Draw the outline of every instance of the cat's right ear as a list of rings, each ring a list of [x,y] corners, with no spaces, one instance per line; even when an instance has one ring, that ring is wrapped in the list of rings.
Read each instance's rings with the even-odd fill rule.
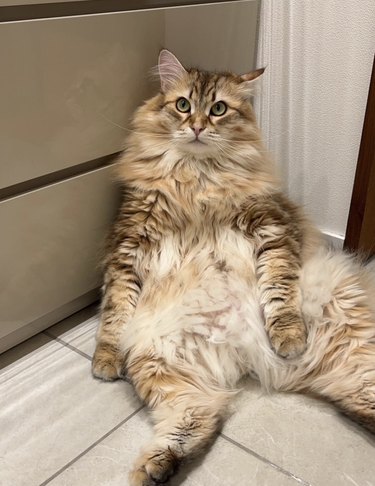
[[[160,75],[161,91],[166,92],[175,82],[186,74],[186,70],[174,55],[170,51],[163,49],[159,55],[158,65],[159,77]]]
[[[254,81],[260,77],[261,76],[262,76],[266,68],[264,67],[251,72],[240,76],[242,80],[246,82],[250,82]]]
[[[242,88],[247,96],[254,96],[257,90],[261,76],[262,76],[266,68],[261,68],[254,71],[241,75],[240,77],[242,81],[241,86],[242,84]]]

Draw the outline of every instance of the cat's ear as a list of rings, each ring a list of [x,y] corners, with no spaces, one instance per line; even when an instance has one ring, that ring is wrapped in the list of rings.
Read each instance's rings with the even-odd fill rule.
[[[240,76],[243,81],[253,81],[260,77],[264,72],[266,68],[260,68],[256,70],[249,73],[244,74]]]
[[[260,68],[256,70],[242,75],[240,77],[242,81],[242,86],[245,92],[250,96],[254,95],[255,94],[258,83],[266,68]]]
[[[187,71],[185,69],[176,57],[172,53],[165,49],[164,49],[159,53],[158,69],[160,78],[161,86],[161,90],[164,92],[168,90],[176,81],[185,75]]]

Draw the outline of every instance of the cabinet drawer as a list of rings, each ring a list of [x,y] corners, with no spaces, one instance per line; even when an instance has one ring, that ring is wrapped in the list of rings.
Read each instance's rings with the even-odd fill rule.
[[[127,127],[128,120],[137,104],[150,95],[150,80],[147,73],[155,63],[164,39],[164,10],[143,11],[8,23],[0,24],[0,53],[1,65],[0,88],[1,107],[0,120],[0,189],[116,152],[122,148],[125,131],[110,122]]]
[[[118,202],[118,192],[114,191],[112,167],[106,167],[0,203],[1,252],[0,261],[0,339],[37,320],[94,289],[100,284],[98,264],[103,243]]]

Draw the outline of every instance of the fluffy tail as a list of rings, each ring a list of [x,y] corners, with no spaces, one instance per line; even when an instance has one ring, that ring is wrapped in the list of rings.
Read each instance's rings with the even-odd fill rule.
[[[307,364],[302,370],[305,375],[299,388],[306,388],[326,398],[335,404],[347,415],[375,434],[375,288],[371,277],[360,264],[343,253],[329,253],[320,256],[317,262],[305,270],[304,280],[306,313],[314,316],[309,332],[310,336],[310,345],[303,360]],[[313,312],[315,305],[321,313]]]

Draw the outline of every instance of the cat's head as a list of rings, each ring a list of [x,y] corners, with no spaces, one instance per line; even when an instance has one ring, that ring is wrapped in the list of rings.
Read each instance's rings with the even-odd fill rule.
[[[251,97],[254,90],[253,81],[263,73],[264,68],[244,75],[237,75],[230,73],[210,73],[193,69],[185,69],[175,56],[167,50],[162,50],[159,56],[158,71],[160,77],[161,89],[160,94],[145,104],[136,117],[136,127],[155,141],[155,149],[158,145],[161,150],[170,149],[177,152],[192,155],[196,158],[227,156],[238,149],[238,145],[244,142],[254,140],[257,135],[254,116],[251,101]]]

